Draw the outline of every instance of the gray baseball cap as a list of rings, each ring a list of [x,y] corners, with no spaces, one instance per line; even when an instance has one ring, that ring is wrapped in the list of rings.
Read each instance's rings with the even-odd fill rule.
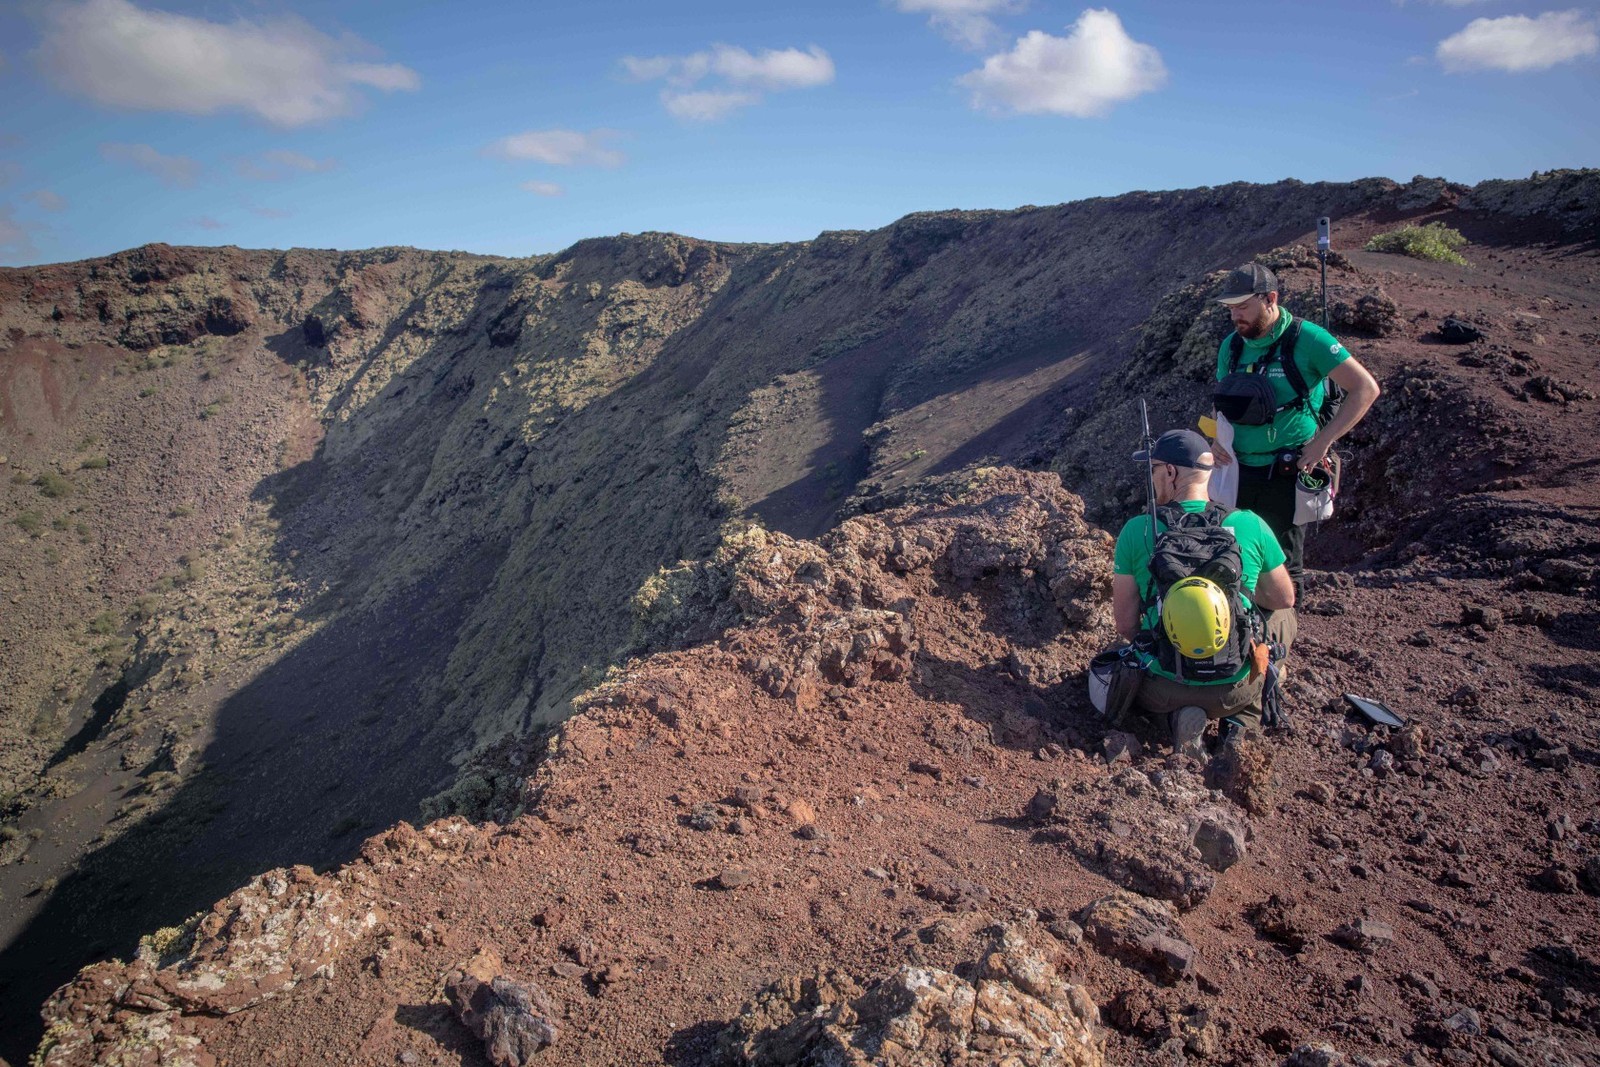
[[[1216,300],[1226,305],[1235,305],[1260,294],[1279,291],[1278,279],[1272,271],[1264,266],[1253,262],[1232,270],[1225,280],[1221,291]]]

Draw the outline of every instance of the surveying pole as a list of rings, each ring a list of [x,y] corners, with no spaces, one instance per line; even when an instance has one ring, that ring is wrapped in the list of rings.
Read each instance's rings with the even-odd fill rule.
[[[1326,329],[1328,325],[1326,267],[1330,244],[1330,217],[1324,216],[1318,219],[1317,255],[1321,266],[1321,325]]]

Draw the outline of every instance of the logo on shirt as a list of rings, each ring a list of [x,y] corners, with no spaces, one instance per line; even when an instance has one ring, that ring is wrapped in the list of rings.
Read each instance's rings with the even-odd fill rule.
[[[1330,353],[1336,355],[1342,351],[1342,345],[1336,341],[1330,347]]]

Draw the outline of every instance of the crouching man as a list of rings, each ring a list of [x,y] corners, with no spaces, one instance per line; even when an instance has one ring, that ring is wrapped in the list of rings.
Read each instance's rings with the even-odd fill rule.
[[[1143,514],[1130,519],[1119,532],[1114,550],[1113,609],[1116,630],[1134,649],[1133,661],[1143,666],[1130,707],[1137,713],[1167,720],[1176,750],[1194,756],[1202,755],[1202,735],[1209,720],[1222,720],[1221,736],[1224,743],[1260,728],[1267,685],[1295,635],[1294,590],[1278,538],[1260,517],[1247,510],[1228,511],[1208,501],[1208,486],[1215,460],[1207,440],[1194,431],[1179,429],[1161,434],[1151,449],[1132,458],[1152,465],[1156,518]]]

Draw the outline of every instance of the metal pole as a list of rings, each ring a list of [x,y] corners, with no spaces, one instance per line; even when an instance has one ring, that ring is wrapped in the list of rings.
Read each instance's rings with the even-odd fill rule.
[[[1142,396],[1139,400],[1141,416],[1143,449],[1146,456],[1147,474],[1147,496],[1150,519],[1149,537],[1150,549],[1153,556],[1155,544],[1157,522],[1152,453],[1154,441],[1151,433],[1146,401]]]
[[[1321,269],[1321,324],[1325,330],[1328,326],[1326,269],[1327,257],[1330,246],[1330,218],[1325,216],[1318,219],[1318,237],[1317,252]]]

